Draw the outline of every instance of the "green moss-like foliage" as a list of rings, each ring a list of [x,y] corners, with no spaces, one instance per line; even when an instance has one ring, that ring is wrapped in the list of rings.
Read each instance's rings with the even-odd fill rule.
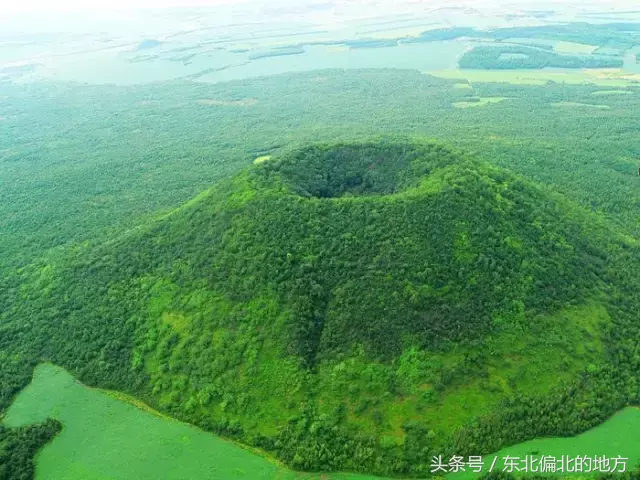
[[[489,167],[439,144],[401,140],[381,140],[362,143],[312,145],[280,153],[206,192],[193,201],[155,221],[96,246],[80,248],[48,265],[33,265],[3,280],[4,328],[13,349],[28,345],[28,358],[43,358],[67,367],[87,383],[128,391],[164,412],[270,451],[296,469],[353,470],[395,474],[427,475],[431,455],[486,453],[533,436],[579,433],[628,401],[633,347],[610,335],[610,324],[628,322],[637,298],[626,296],[634,268],[615,269],[637,248],[568,202],[504,170]]]
[[[277,272],[282,272],[273,288],[281,287],[293,299],[297,350],[303,358],[311,359],[319,347],[321,352],[347,350],[362,342],[373,355],[396,355],[409,346],[441,348],[448,342],[474,338],[487,334],[495,323],[516,321],[528,311],[546,311],[586,296],[597,282],[598,270],[591,256],[605,254],[587,249],[588,241],[577,228],[554,221],[559,205],[540,203],[541,193],[504,172],[481,166],[437,145],[365,144],[312,147],[300,150],[258,168],[251,179],[262,200],[248,205],[227,235],[225,253],[235,247],[246,253],[240,258],[229,258],[225,266],[230,269],[245,268],[257,275],[255,289]],[[572,246],[555,250],[559,242]],[[332,199],[327,202],[316,201],[313,197]]]
[[[59,432],[61,427],[59,423],[53,420],[48,420],[44,423],[16,429],[10,429],[0,425],[0,478],[10,480],[29,480],[33,478],[35,470],[34,457],[39,449]]]

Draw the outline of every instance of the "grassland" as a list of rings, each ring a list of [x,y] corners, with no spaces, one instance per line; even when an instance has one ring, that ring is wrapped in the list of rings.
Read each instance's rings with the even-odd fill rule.
[[[303,480],[325,479],[330,480],[372,480],[376,477],[344,474],[299,474],[281,467],[277,463],[223,439],[167,417],[125,395],[84,387],[63,369],[50,364],[41,364],[35,371],[33,381],[17,398],[4,419],[6,426],[15,427],[40,422],[48,418],[55,418],[63,424],[63,430],[37,457],[36,478],[77,480],[120,479],[157,479],[213,478]]]

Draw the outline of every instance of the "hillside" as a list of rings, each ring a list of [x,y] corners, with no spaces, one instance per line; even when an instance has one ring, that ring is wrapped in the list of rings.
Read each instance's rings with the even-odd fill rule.
[[[287,150],[213,187],[178,209],[139,228],[97,244],[81,246],[42,265],[31,265],[3,279],[0,345],[7,354],[1,373],[3,406],[23,382],[35,360],[49,360],[64,366],[90,384],[126,390],[162,411],[269,451],[296,469],[349,470],[415,475],[427,473],[432,454],[481,454],[533,436],[574,434],[599,422],[624,404],[637,401],[637,318],[638,245],[564,199],[506,171],[480,163],[438,144],[382,140],[376,142],[309,146]]]

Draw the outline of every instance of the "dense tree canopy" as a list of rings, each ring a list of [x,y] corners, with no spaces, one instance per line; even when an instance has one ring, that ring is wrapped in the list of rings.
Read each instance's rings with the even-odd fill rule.
[[[627,333],[634,333],[633,312],[640,303],[631,286],[637,283],[637,245],[570,202],[504,170],[488,166],[433,142],[382,139],[361,143],[322,144],[288,150],[212,188],[184,206],[111,241],[73,250],[49,263],[34,264],[3,279],[3,325],[11,341],[4,347],[17,355],[60,363],[88,383],[126,390],[177,417],[271,451],[295,468],[363,470],[397,474],[427,474],[431,455],[446,452],[482,453],[538,435],[576,433],[602,420],[618,407],[636,399],[634,368],[640,358]],[[467,411],[453,418],[440,413],[452,404]],[[16,373],[26,375],[30,368],[16,365]],[[4,378],[15,377],[5,366]]]
[[[49,420],[42,424],[16,429],[8,429],[0,424],[0,479],[13,480],[31,480],[34,476],[35,466],[33,462],[36,453],[44,444],[52,439],[60,430],[60,426],[56,421]]]
[[[38,361],[55,361],[89,384],[127,391],[164,412],[268,450],[296,468],[364,470],[407,475],[424,475],[431,454],[478,454],[539,435],[575,434],[595,425],[621,406],[638,403],[638,348],[640,195],[637,173],[640,141],[640,99],[634,79],[589,78],[597,84],[511,84],[435,78],[416,71],[368,70],[327,70],[211,85],[186,82],[124,87],[56,84],[0,84],[0,412],[28,382]],[[404,42],[438,41],[465,36],[505,41],[524,36],[585,43],[620,52],[638,42],[638,26],[573,24],[480,32],[469,28],[434,30]],[[30,478],[34,451],[58,430],[53,423],[27,429],[0,429],[0,478]],[[555,54],[541,45],[518,52],[503,44],[500,62]],[[380,133],[401,133],[439,141],[370,140]],[[463,109],[456,106],[487,97],[505,101]],[[393,40],[358,40],[351,47],[394,45]],[[271,155],[262,165],[243,171],[256,157]],[[463,148],[473,160],[442,144]]]
[[[544,49],[520,46],[491,46],[489,47],[476,47],[464,54],[459,63],[461,68],[472,69],[539,69],[551,67],[556,68],[618,68],[623,66],[623,60],[619,58],[591,55],[563,55]]]

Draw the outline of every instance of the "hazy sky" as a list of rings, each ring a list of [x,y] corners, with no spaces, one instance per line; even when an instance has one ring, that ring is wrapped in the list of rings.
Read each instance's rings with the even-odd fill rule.
[[[75,10],[129,9],[204,6],[213,6],[223,4],[254,3],[268,3],[286,4],[315,3],[311,0],[153,0],[0,0],[0,16],[12,13],[28,13]],[[504,5],[508,4],[522,6],[526,4],[533,7],[543,4],[565,5],[570,4],[616,9],[635,4],[637,0],[589,0],[585,2],[580,0],[381,0],[372,2],[368,0],[335,0],[331,3],[347,3],[356,4],[360,2],[364,4],[419,4],[423,6],[436,6],[444,4],[451,6],[458,4],[478,7]],[[319,3],[329,2],[332,0],[315,0]]]
[[[181,6],[204,6],[228,3],[239,3],[247,0],[57,0],[53,1],[49,0],[0,0],[0,13],[13,13],[49,11],[99,9],[107,9],[152,8],[172,7]]]

